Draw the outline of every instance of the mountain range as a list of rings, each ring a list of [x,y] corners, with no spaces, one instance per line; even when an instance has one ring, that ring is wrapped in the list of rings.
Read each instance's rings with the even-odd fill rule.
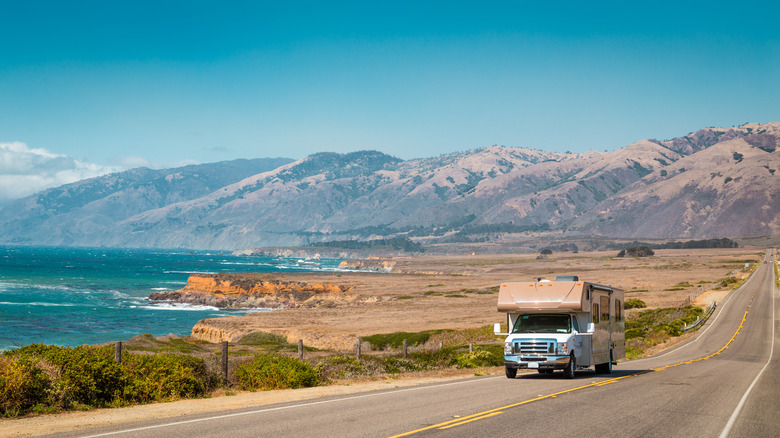
[[[0,210],[0,244],[220,249],[306,245],[319,242],[403,237],[425,243],[510,239],[531,233],[579,236],[597,235],[618,238],[708,238],[780,235],[780,122],[760,124],[751,123],[731,128],[707,128],[672,140],[642,140],[612,152],[559,153],[523,148],[494,146],[430,158],[403,160],[374,150],[342,154],[321,152],[297,161],[282,158],[229,161],[162,170],[139,168],[52,188],[8,204]]]

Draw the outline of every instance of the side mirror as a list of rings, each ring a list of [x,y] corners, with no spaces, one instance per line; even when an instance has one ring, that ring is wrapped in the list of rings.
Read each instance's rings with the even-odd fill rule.
[[[494,326],[494,334],[496,335],[500,335],[501,333],[501,324],[499,323],[495,323]]]
[[[594,333],[595,331],[595,325],[593,322],[589,322],[587,326],[587,333]]]

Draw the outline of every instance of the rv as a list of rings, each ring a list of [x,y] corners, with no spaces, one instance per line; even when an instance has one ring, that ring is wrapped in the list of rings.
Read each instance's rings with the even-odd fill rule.
[[[574,377],[575,370],[593,367],[597,373],[611,373],[613,363],[625,356],[624,291],[613,287],[582,281],[576,276],[558,276],[555,281],[538,279],[533,282],[519,282],[505,283],[500,286],[498,300],[498,311],[507,313],[507,333],[501,333],[501,323],[494,324],[495,335],[506,336],[504,343],[504,357],[506,378],[515,378],[519,369],[537,369],[539,373],[551,373],[555,370],[563,370],[564,376],[570,379]]]

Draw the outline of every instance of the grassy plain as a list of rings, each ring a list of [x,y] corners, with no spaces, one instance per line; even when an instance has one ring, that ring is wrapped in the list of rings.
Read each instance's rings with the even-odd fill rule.
[[[396,265],[391,273],[370,273],[366,272],[285,274],[282,278],[287,280],[336,283],[352,287],[344,297],[310,307],[289,308],[271,312],[203,320],[200,325],[205,329],[197,337],[213,341],[224,339],[235,341],[255,331],[272,333],[284,337],[292,344],[301,338],[306,346],[333,351],[353,351],[357,338],[397,332],[420,332],[428,330],[473,329],[505,321],[505,316],[496,310],[497,290],[501,282],[530,281],[538,277],[553,279],[558,275],[578,275],[581,280],[618,287],[627,291],[627,298],[638,298],[645,302],[648,308],[675,307],[682,305],[693,295],[711,288],[725,278],[746,276],[745,263],[756,264],[764,251],[756,248],[718,249],[656,250],[655,256],[640,258],[617,258],[617,251],[572,253],[562,252],[542,258],[535,254],[487,255],[429,255],[391,258]],[[732,288],[728,285],[700,295],[693,303],[708,304],[707,299],[719,299]],[[438,346],[439,339],[434,335],[423,348],[431,348],[431,341]]]

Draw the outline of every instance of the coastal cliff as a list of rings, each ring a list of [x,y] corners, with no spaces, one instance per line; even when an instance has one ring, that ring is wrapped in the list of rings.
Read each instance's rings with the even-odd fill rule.
[[[189,277],[185,287],[177,291],[163,291],[150,294],[149,299],[155,301],[170,301],[189,304],[206,305],[222,308],[271,308],[307,306],[316,307],[324,302],[339,301],[349,301],[350,297],[345,294],[351,290],[352,286],[321,282],[288,281],[251,274],[221,274],[194,274]]]
[[[396,262],[379,259],[370,258],[363,260],[343,260],[338,267],[340,269],[381,272],[392,272]]]

